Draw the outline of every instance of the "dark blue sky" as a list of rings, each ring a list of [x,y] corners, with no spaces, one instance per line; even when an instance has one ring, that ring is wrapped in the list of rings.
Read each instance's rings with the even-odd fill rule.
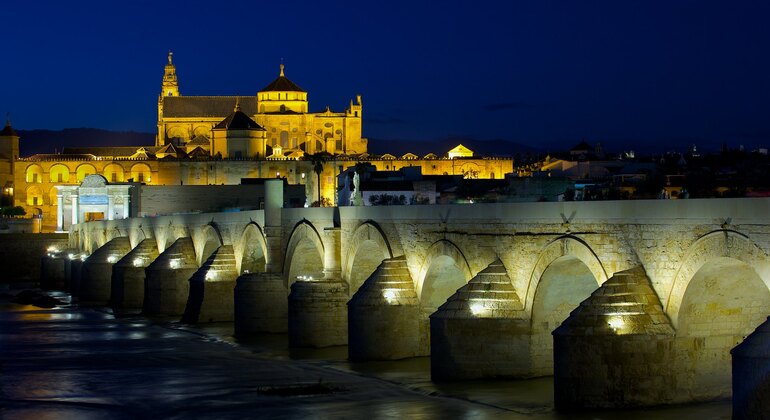
[[[500,138],[548,148],[579,141],[602,142],[608,148],[670,148],[695,143],[706,149],[722,144],[770,147],[770,1],[501,1],[497,2],[411,1],[317,1],[173,2],[165,1],[107,2],[13,2],[2,6],[2,50],[0,111],[11,113],[14,126],[22,129],[84,127],[155,132],[157,96],[168,49],[173,49],[183,95],[253,94],[277,77],[278,65],[283,57],[287,76],[309,92],[311,111],[330,106],[340,111],[357,92],[363,94],[366,136],[371,138],[430,140],[449,137]]]

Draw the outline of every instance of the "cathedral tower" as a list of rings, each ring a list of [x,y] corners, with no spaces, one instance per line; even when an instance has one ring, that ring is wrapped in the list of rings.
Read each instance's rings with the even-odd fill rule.
[[[164,74],[162,84],[162,96],[179,96],[179,92],[178,81],[176,73],[176,69],[172,61],[173,52],[169,51],[168,58],[168,62],[164,69]]]
[[[13,204],[14,194],[14,162],[19,156],[19,137],[15,130],[11,127],[10,120],[8,117],[5,127],[0,133],[0,188],[2,188],[2,198],[0,201],[0,206],[7,206]]]

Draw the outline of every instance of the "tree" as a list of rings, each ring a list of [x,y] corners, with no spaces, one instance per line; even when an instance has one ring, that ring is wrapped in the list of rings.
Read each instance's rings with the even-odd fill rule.
[[[328,161],[333,157],[330,153],[326,152],[320,152],[318,153],[305,155],[306,159],[310,161],[317,176],[318,200],[319,205],[323,203],[321,197],[321,173],[323,172],[324,164]]]

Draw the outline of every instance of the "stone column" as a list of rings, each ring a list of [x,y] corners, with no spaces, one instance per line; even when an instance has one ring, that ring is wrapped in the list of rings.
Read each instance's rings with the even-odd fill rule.
[[[732,350],[732,361],[733,419],[737,420],[766,418],[770,404],[770,317],[741,343]]]
[[[279,179],[271,179],[265,181],[265,224],[264,231],[266,238],[266,272],[281,272],[283,259],[282,256],[281,235],[283,199],[283,180]]]
[[[674,348],[675,332],[643,268],[639,267],[616,273],[587,299],[553,332],[554,348],[554,397],[557,410],[571,410],[592,408],[620,408],[634,406],[651,406],[675,403],[689,393],[686,383],[679,383],[676,367],[677,357]]]
[[[154,238],[149,238],[143,240],[132,250],[117,262],[113,267],[110,304],[113,308],[132,309],[142,309],[145,293],[145,285],[146,273],[145,268],[151,264],[159,255],[156,242]]]
[[[125,219],[129,218],[130,202],[130,196],[127,194],[122,196],[123,200],[123,217],[121,218]]]
[[[114,206],[115,202],[114,197],[111,193],[109,196],[108,194],[108,220],[114,220]]]
[[[338,345],[346,345],[348,341],[347,309],[348,293],[347,284],[339,280],[326,279],[322,281],[297,281],[292,284],[288,302],[288,323],[289,343],[290,347],[322,347]]]
[[[234,320],[234,290],[238,274],[236,268],[234,251],[232,245],[221,245],[202,265],[189,280],[190,289],[186,306],[181,321],[187,323],[208,322],[225,322]]]
[[[63,204],[64,202],[62,193],[59,191],[57,191],[57,231],[62,231],[63,229]]]
[[[72,206],[72,216],[71,225],[74,225],[78,223],[78,216],[79,210],[78,201],[78,197],[77,193],[73,193],[71,194]]]
[[[145,270],[143,313],[149,315],[182,315],[188,298],[189,290],[189,279],[194,275],[198,268],[195,255],[193,243],[190,237],[180,237],[152,262]]]
[[[428,351],[427,346],[421,346],[423,340],[421,336],[422,319],[419,301],[404,256],[384,260],[353,296],[348,303],[348,352],[350,360],[358,361],[375,360],[390,360],[427,355]]]
[[[128,237],[115,237],[97,250],[85,260],[82,269],[80,285],[80,296],[83,302],[98,304],[106,304],[111,297],[112,276],[114,264],[132,250]]]
[[[336,227],[331,227],[329,228],[324,228],[324,277],[328,279],[341,279],[341,263],[340,240],[340,228]]]

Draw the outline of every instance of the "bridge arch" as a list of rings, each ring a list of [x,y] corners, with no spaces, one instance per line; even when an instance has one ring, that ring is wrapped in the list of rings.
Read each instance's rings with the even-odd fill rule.
[[[570,235],[563,235],[553,240],[546,245],[539,254],[530,276],[525,295],[525,306],[526,310],[531,312],[533,307],[535,295],[543,275],[550,266],[558,260],[565,261],[564,257],[571,257],[571,262],[575,263],[580,262],[590,271],[597,283],[596,287],[602,284],[609,278],[603,265],[596,254],[586,242],[576,236]]]
[[[347,244],[346,249],[346,255],[343,267],[343,278],[347,280],[351,294],[355,293],[363,283],[374,271],[384,259],[393,257],[392,250],[387,238],[378,224],[373,221],[366,221],[357,227]]]
[[[679,373],[702,395],[708,397],[728,397],[731,391],[730,350],[739,343],[770,315],[770,289],[767,282],[767,259],[765,253],[746,236],[738,232],[730,230],[721,230],[707,234],[696,240],[688,250],[674,279],[667,309],[676,329],[676,342],[678,353],[688,356],[678,360]]]
[[[432,244],[428,250],[418,275],[417,293],[424,311],[432,313],[452,295],[472,278],[472,272],[465,256],[455,244],[448,240],[442,239]]]
[[[264,272],[267,259],[267,246],[263,230],[253,221],[246,225],[240,236],[240,241],[235,245],[236,263],[236,267],[239,273],[243,273],[247,271],[251,273],[260,272]]]
[[[296,280],[297,276],[311,276],[317,279],[323,278],[324,260],[324,245],[320,235],[316,228],[308,220],[302,220],[295,225],[289,238],[286,250],[284,264],[284,273],[287,283],[287,287],[291,285]]]
[[[194,242],[198,266],[201,266],[224,242],[219,228],[216,223],[212,221],[202,227],[198,236],[198,240]]]
[[[719,267],[709,263],[719,259],[725,259],[734,261],[732,264],[737,266],[739,262],[743,263],[754,271],[766,288],[770,290],[770,265],[767,260],[767,256],[762,249],[758,246],[747,236],[734,230],[722,229],[705,234],[696,240],[685,253],[680,266],[673,278],[670,292],[666,301],[666,310],[675,328],[679,328],[679,321],[682,304],[691,282],[702,269],[715,269]],[[718,266],[723,266],[729,262],[723,260]]]

